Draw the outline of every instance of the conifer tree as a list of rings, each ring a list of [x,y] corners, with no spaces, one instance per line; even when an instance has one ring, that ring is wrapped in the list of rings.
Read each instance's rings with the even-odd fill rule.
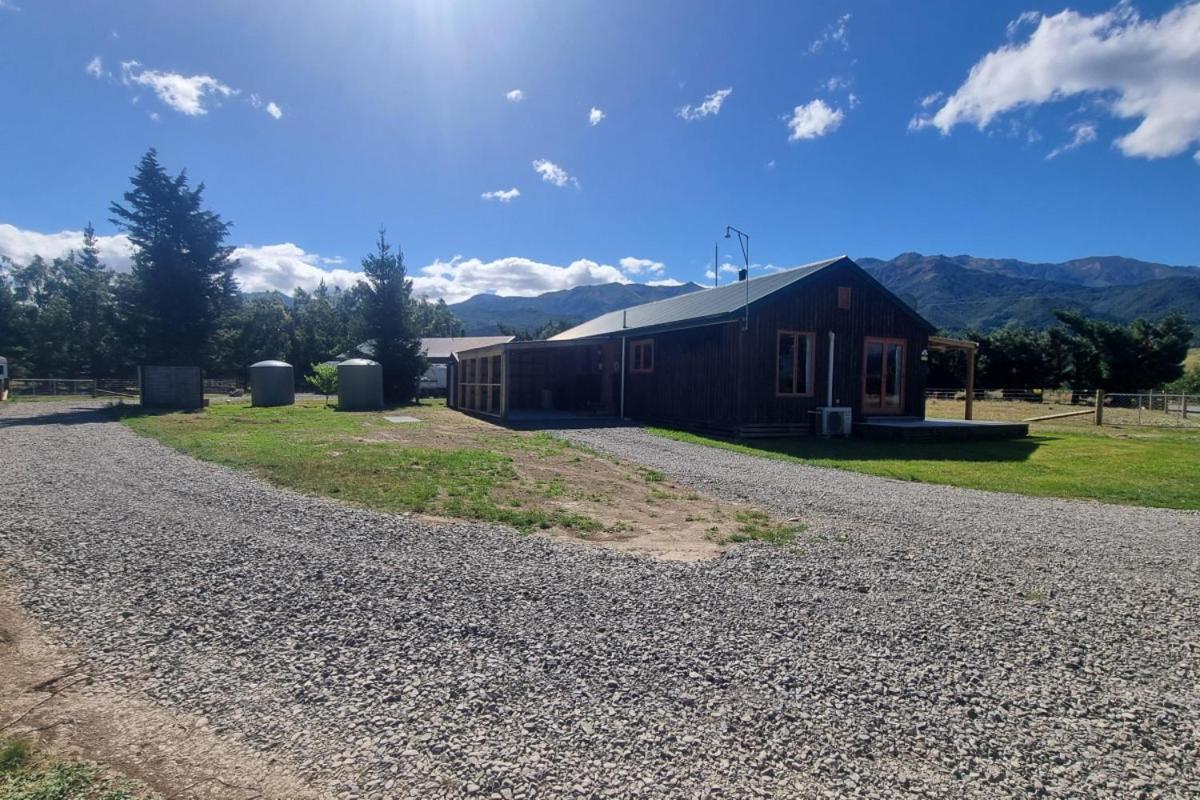
[[[402,251],[393,251],[386,239],[386,231],[381,227],[376,245],[376,251],[362,259],[362,265],[366,285],[365,302],[366,333],[373,342],[373,358],[382,365],[385,397],[390,402],[408,402],[416,393],[419,379],[427,365],[412,324],[411,281],[407,276]]]
[[[124,194],[124,203],[111,203],[112,221],[128,234],[134,253],[131,280],[123,303],[137,357],[144,363],[199,365],[208,363],[213,354],[214,336],[221,317],[238,301],[237,283],[232,274],[237,262],[229,260],[232,248],[225,244],[230,224],[202,205],[203,183],[191,189],[185,170],[172,178],[160,163],[153,147],[143,156],[131,180],[131,189]]]

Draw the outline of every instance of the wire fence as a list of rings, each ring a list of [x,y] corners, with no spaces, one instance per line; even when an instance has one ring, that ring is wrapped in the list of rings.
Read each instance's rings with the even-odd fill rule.
[[[136,396],[138,392],[137,380],[133,379],[73,379],[51,378],[14,378],[9,381],[10,394],[15,397],[62,397],[66,398],[82,396],[98,397],[111,396]]]
[[[14,378],[9,381],[10,394],[14,397],[62,397],[67,398],[83,396],[98,397],[120,396],[125,397],[138,397],[140,390],[136,376],[127,379],[119,378],[85,379],[43,378]],[[239,379],[204,379],[204,394],[228,394],[236,390],[244,390],[246,386],[244,381]]]
[[[232,392],[243,391],[247,388],[244,380],[237,379],[210,378],[204,378],[204,394],[223,394],[227,395]]]
[[[1104,393],[1098,408],[1098,390],[1052,390],[1009,389],[1005,390],[976,390],[973,396],[973,417],[977,419],[1052,423],[1058,425],[1094,426],[1098,425],[1185,428],[1200,428],[1200,395],[1151,391],[1137,392]],[[928,416],[961,418],[965,410],[965,390],[931,389],[926,392],[926,410]]]
[[[1200,428],[1200,395],[1154,392],[1140,393],[1110,393],[1105,395],[1103,408],[1100,415],[1103,424],[1113,425]]]
[[[979,401],[993,400],[1032,403],[1067,404],[1092,403],[1095,397],[1095,390],[1077,389],[1035,389],[1019,388],[994,390],[976,389],[973,394],[974,400]],[[934,389],[926,389],[926,398],[940,400],[964,400],[967,392],[963,389]]]

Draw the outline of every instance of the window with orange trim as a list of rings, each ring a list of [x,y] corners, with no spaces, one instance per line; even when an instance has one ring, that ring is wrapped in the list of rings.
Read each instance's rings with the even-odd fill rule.
[[[634,373],[650,373],[654,371],[654,339],[645,339],[630,342],[630,371]]]

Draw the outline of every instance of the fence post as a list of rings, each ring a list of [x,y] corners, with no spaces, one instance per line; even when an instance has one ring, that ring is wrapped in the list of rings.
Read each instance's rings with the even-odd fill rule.
[[[1105,391],[1097,389],[1095,399],[1095,425],[1100,427],[1103,423],[1103,414]]]
[[[1181,419],[1186,420],[1188,413],[1188,395],[1185,393],[1181,395]]]
[[[964,419],[969,421],[973,419],[973,405],[975,386],[975,366],[976,350],[974,346],[967,350],[967,365],[966,388]]]

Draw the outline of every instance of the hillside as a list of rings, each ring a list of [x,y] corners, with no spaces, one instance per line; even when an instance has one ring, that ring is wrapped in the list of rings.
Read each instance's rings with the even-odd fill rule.
[[[1055,324],[1054,310],[1073,309],[1108,320],[1125,322],[1137,317],[1158,318],[1172,311],[1180,311],[1200,335],[1200,268],[1177,267],[1118,257],[1096,257],[1051,264],[1038,264],[1002,259],[982,259],[969,256],[929,256],[908,252],[889,261],[870,258],[857,259],[866,270],[941,328],[956,330],[968,328],[991,329],[1014,323],[1043,327]]]
[[[650,286],[639,284],[608,283],[575,288],[543,294],[536,297],[503,297],[487,294],[477,295],[463,302],[450,305],[450,310],[464,323],[466,335],[489,335],[498,333],[498,323],[517,329],[535,329],[550,321],[561,320],[574,324],[585,321],[606,312],[668,298],[700,289],[694,282],[677,286]]]
[[[1041,327],[1056,325],[1054,310],[1071,309],[1114,322],[1126,322],[1138,317],[1157,319],[1172,311],[1180,311],[1200,337],[1200,268],[1173,266],[1114,256],[1084,258],[1058,263],[1032,263],[1015,260],[905,253],[888,261],[866,257],[856,259],[861,266],[940,328],[953,331],[969,329],[989,330],[1013,323]],[[466,335],[497,334],[499,323],[515,329],[535,329],[551,321],[581,322],[607,312],[702,289],[693,282],[676,287],[609,283],[547,293],[536,297],[501,297],[485,293],[449,307],[464,323]],[[292,299],[277,292],[262,292],[246,297],[276,297],[288,307]]]

